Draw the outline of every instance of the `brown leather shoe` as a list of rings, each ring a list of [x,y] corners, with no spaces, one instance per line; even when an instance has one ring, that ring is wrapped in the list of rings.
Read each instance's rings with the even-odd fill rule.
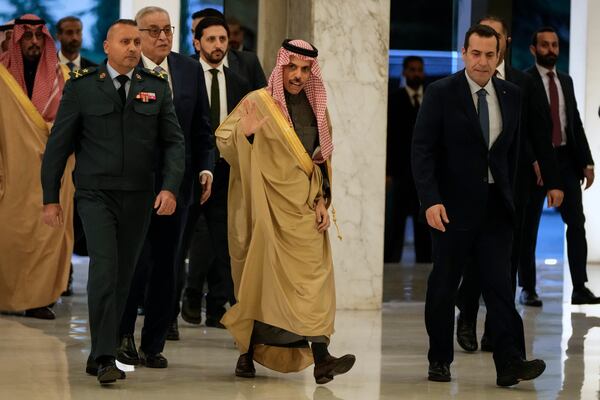
[[[237,362],[235,371],[235,375],[239,377],[248,378],[254,378],[256,373],[255,366],[254,368],[253,360],[248,353],[240,355]]]
[[[315,364],[314,373],[315,380],[317,384],[324,384],[332,381],[334,376],[346,373],[352,368],[356,360],[355,356],[351,354],[347,354],[339,358],[328,355],[323,362]]]
[[[26,310],[25,312],[25,316],[28,317],[48,320],[52,320],[56,318],[56,317],[54,313],[50,308],[46,307],[39,307],[41,308],[37,308]]]

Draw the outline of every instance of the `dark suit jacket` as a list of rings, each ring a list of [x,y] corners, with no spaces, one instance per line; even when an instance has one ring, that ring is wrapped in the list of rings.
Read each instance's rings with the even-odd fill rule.
[[[518,86],[521,90],[521,125],[520,146],[515,187],[515,201],[521,205],[525,204],[529,196],[532,180],[533,162],[538,161],[546,187],[550,189],[560,188],[560,178],[552,145],[546,138],[544,134],[540,134],[540,130],[536,125],[540,117],[538,108],[533,104],[531,95],[533,82],[530,75],[509,66],[505,64],[506,80]]]
[[[419,112],[413,135],[412,160],[413,174],[423,213],[434,204],[444,204],[450,221],[448,229],[462,230],[476,227],[485,215],[488,191],[488,166],[491,171],[496,185],[502,194],[507,209],[514,217],[513,183],[518,149],[520,117],[520,91],[518,87],[508,82],[492,77],[502,116],[502,132],[489,150],[485,143],[464,69],[454,74],[429,85]]]
[[[255,53],[247,51],[241,51],[230,49],[228,52],[228,61],[230,70],[245,78],[248,82],[251,90],[256,90],[267,86],[267,83],[264,72]]]
[[[583,178],[583,169],[588,165],[594,164],[589,145],[583,127],[577,107],[572,80],[570,76],[559,71],[556,72],[564,95],[566,111],[567,121],[566,131],[567,141],[566,145],[572,158],[573,165],[576,169],[579,176]],[[533,79],[532,90],[532,101],[535,105],[540,116],[539,120],[536,125],[540,131],[540,135],[544,137],[551,143],[552,139],[552,122],[548,97],[545,90],[542,79],[536,67],[534,66],[525,71],[531,75]]]
[[[90,60],[82,56],[81,59],[81,68],[96,67],[97,65],[97,64]]]

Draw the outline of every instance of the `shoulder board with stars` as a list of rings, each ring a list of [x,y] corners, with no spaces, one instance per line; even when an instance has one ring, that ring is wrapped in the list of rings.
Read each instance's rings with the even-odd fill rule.
[[[142,71],[147,74],[161,79],[167,81],[168,81],[168,74],[165,72],[160,72],[160,73],[150,69],[144,68],[143,67]]]
[[[89,75],[96,71],[96,67],[87,67],[89,68],[77,69],[74,70],[69,73],[72,80],[74,80],[78,79],[87,75]]]

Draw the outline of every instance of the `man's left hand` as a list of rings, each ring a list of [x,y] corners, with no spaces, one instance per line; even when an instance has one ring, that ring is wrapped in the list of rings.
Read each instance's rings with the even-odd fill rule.
[[[202,173],[200,176],[200,181],[202,189],[201,199],[200,200],[200,204],[204,204],[209,198],[211,194],[213,176],[212,178],[211,174],[206,173]]]
[[[582,184],[583,184],[585,180],[585,185],[584,190],[585,190],[592,186],[595,177],[594,170],[593,168],[584,168],[583,172],[584,178],[582,182]]]
[[[61,206],[57,203],[52,203],[50,204],[45,204],[43,207],[43,211],[42,218],[44,223],[52,227],[57,227],[63,224],[64,220],[63,213]]]
[[[316,227],[319,233],[323,233],[329,228],[330,224],[330,218],[324,202],[323,198],[320,198],[317,202],[315,207],[316,221]]]
[[[175,195],[171,192],[167,190],[160,191],[155,200],[154,209],[157,209],[157,215],[171,215],[175,212],[176,206],[176,199]]]

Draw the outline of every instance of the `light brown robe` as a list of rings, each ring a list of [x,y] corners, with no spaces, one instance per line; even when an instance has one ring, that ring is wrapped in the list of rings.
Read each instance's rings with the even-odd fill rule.
[[[237,303],[224,315],[222,322],[234,337],[241,354],[248,352],[255,320],[304,337],[329,336],[333,334],[336,303],[332,259],[328,233],[317,232],[314,201],[322,195],[322,172],[313,163],[296,134],[268,92],[264,88],[248,94],[216,131],[217,144],[221,154],[231,166],[228,199],[228,226],[232,273]],[[314,363],[310,347],[292,348],[260,344],[254,346],[254,360],[269,368],[281,372],[299,371]],[[270,118],[256,133],[252,145],[241,131],[238,124],[243,103],[250,100],[255,103],[259,121],[264,115]]]
[[[64,215],[64,225],[55,229],[42,223],[42,191],[40,177],[41,163],[50,128],[8,70],[0,63],[0,288],[0,311],[20,311],[49,305],[57,300],[66,288],[73,246],[73,232],[72,221],[74,189],[71,178],[75,158],[70,158],[63,177],[60,200]]]

